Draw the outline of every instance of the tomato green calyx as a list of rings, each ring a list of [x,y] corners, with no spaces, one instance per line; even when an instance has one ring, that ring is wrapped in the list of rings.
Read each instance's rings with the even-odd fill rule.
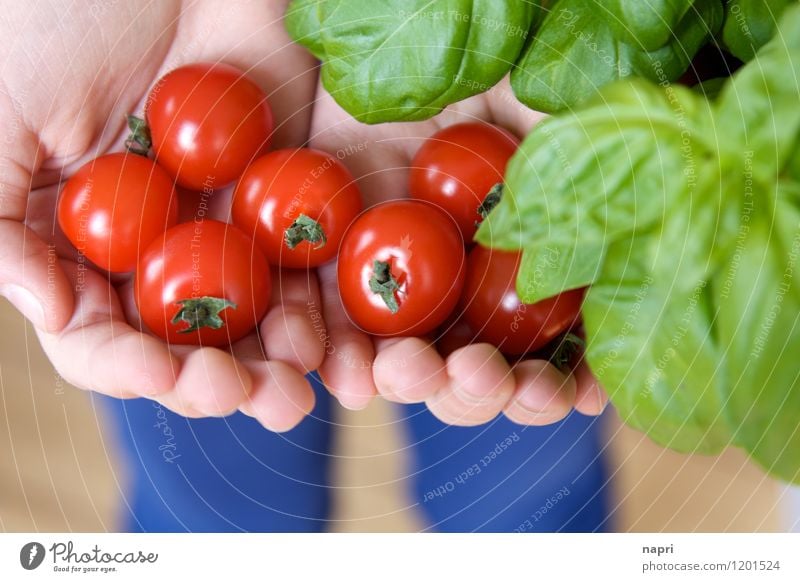
[[[190,326],[177,332],[180,333],[188,333],[196,331],[204,327],[208,327],[214,329],[219,329],[224,326],[224,322],[219,315],[224,309],[228,308],[237,309],[236,304],[223,298],[204,296],[204,297],[180,300],[176,301],[181,307],[172,319],[172,324],[178,324],[181,322],[187,322]]]
[[[390,264],[387,262],[375,260],[373,266],[373,275],[369,281],[369,288],[374,293],[380,295],[386,305],[392,314],[399,312],[399,305],[397,301],[396,294],[400,287],[399,282],[392,276]]]
[[[150,131],[145,120],[132,115],[126,115],[127,123],[131,132],[125,142],[125,146],[129,152],[146,157],[152,145],[152,141]]]
[[[324,247],[327,242],[327,237],[319,222],[301,213],[285,232],[285,242],[289,249],[293,249],[304,240],[316,245],[314,248],[317,249]]]
[[[482,219],[486,219],[491,211],[495,208],[502,198],[504,184],[501,182],[494,185],[487,194],[484,200],[477,208],[477,212],[481,217]],[[476,221],[476,226],[480,225],[480,221]]]
[[[578,353],[582,352],[585,346],[585,341],[574,333],[570,332],[566,332],[557,338],[553,343],[555,347],[552,354],[548,359],[552,364],[563,371],[569,371],[572,365],[574,356]]]

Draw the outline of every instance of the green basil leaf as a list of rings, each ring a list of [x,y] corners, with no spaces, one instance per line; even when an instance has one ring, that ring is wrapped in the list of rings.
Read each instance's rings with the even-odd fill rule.
[[[594,249],[573,243],[560,243],[553,242],[540,246],[524,248],[516,282],[516,291],[521,300],[527,304],[533,304],[568,290],[586,287],[595,281],[599,273],[603,256]]]
[[[800,134],[794,148],[782,170],[783,173],[788,180],[800,183]]]
[[[602,87],[622,78],[638,76],[663,84],[676,79],[687,69],[694,55],[722,22],[722,7],[718,0],[699,0],[673,30],[668,43],[652,51],[621,40],[606,18],[598,17],[603,13],[599,0],[560,0],[544,20],[536,36],[530,43],[511,75],[512,88],[518,99],[533,109],[550,113],[573,107],[596,95]]]
[[[587,292],[582,311],[588,341],[586,357],[592,371],[605,388],[624,421],[646,433],[658,443],[680,451],[716,453],[730,442],[730,436],[720,412],[722,404],[718,387],[719,353],[710,335],[712,317],[706,285],[701,281],[686,290],[675,288],[669,276],[653,274],[648,257],[659,253],[659,235],[655,231],[637,234],[633,238],[615,243],[609,247],[601,276]]]
[[[725,77],[719,77],[706,80],[692,87],[692,90],[710,100],[716,100],[719,96],[729,79]]]
[[[679,23],[687,14],[696,0],[648,0],[644,2],[640,0],[607,0],[601,4],[608,12],[606,16],[617,37],[634,46],[639,46],[648,51],[653,51],[667,44]]]
[[[785,9],[792,4],[796,4],[796,0],[727,0],[725,19],[721,34],[721,40],[724,47],[732,54],[741,60],[746,62],[753,58],[759,49],[771,39],[775,31],[777,22]]]
[[[533,0],[533,3],[537,5],[537,9],[535,11],[531,27],[531,34],[537,30],[553,7],[560,0]]]
[[[509,71],[524,46],[535,16],[541,8],[537,3],[507,0],[390,0],[375,2],[344,0],[309,1],[294,0],[289,10],[293,16],[287,19],[287,26],[294,39],[307,46],[323,61],[321,75],[324,86],[339,104],[358,120],[369,123],[430,118],[448,105],[491,88]]]
[[[743,447],[772,474],[800,483],[800,374],[796,362],[800,345],[800,109],[800,6],[785,13],[776,37],[728,82],[715,102],[682,87],[658,87],[643,80],[619,82],[604,88],[578,110],[546,120],[525,140],[507,168],[504,197],[478,230],[477,240],[492,247],[525,249],[517,287],[535,299],[591,280],[582,309],[587,338],[587,361],[625,420],[665,446],[684,451],[716,452],[731,442]]]
[[[739,239],[727,265],[714,280],[714,291],[719,303],[718,330],[728,381],[722,385],[725,418],[732,428],[735,442],[746,449],[767,471],[786,480],[800,482],[800,368],[797,364],[800,344],[800,184],[783,182],[777,194],[759,187],[748,194],[751,200],[750,211],[743,218]]]
[[[548,119],[539,124],[523,143],[508,165],[503,199],[479,228],[476,238],[482,245],[505,249],[531,248],[554,243],[564,246],[579,244],[595,250],[595,263],[610,243],[661,222],[667,208],[686,205],[685,192],[696,179],[696,165],[713,154],[713,145],[705,142],[711,117],[710,104],[683,87],[658,88],[638,79],[608,86],[598,98],[577,112]]]
[[[325,50],[321,40],[321,8],[326,0],[292,0],[285,15],[285,24],[295,40],[306,47],[318,60],[325,60]]]
[[[757,179],[767,183],[774,183],[778,175],[787,164],[791,156],[795,154],[800,134],[800,66],[800,4],[792,10],[786,12],[779,29],[779,34],[761,50],[756,58],[737,72],[719,96],[716,114],[722,137],[720,143],[726,157],[725,165],[734,168],[742,166],[742,152],[748,152],[754,156],[753,170]]]

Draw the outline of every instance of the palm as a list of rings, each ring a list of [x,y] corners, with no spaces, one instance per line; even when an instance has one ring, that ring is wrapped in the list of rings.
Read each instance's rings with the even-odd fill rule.
[[[27,16],[17,7],[7,9],[16,32],[5,37],[23,39],[27,46],[11,47],[4,64],[5,93],[15,99],[4,104],[3,118],[13,118],[17,102],[24,105],[24,130],[16,131],[14,148],[2,152],[6,171],[0,231],[6,253],[2,260],[25,257],[25,269],[11,281],[33,292],[46,307],[44,321],[38,321],[35,308],[27,313],[36,324],[41,342],[58,371],[75,385],[118,396],[151,396],[185,415],[221,415],[240,409],[255,416],[267,426],[281,431],[294,425],[313,407],[313,394],[302,373],[317,366],[322,359],[322,346],[306,340],[304,350],[287,349],[288,339],[303,340],[315,337],[305,315],[306,297],[316,295],[316,278],[282,275],[277,279],[278,299],[262,325],[262,343],[255,333],[235,345],[230,353],[210,348],[170,348],[128,324],[137,318],[131,299],[129,279],[115,279],[112,286],[101,273],[81,271],[70,248],[54,228],[54,209],[60,181],[90,159],[105,152],[121,150],[125,136],[124,113],[142,111],[143,100],[151,85],[166,71],[187,62],[224,60],[245,70],[268,92],[278,126],[273,142],[278,145],[300,145],[307,139],[309,118],[315,83],[314,63],[297,47],[290,45],[280,20],[286,2],[228,4],[220,22],[219,4],[202,0],[193,2],[127,2],[106,10],[102,4],[86,6],[80,14],[36,14],[36,31],[24,30]],[[57,250],[61,269],[47,270],[48,257],[52,258],[48,245]],[[215,196],[216,211],[224,216],[225,192]],[[69,20],[68,38],[59,21]],[[190,206],[192,201],[184,196],[182,207]]]

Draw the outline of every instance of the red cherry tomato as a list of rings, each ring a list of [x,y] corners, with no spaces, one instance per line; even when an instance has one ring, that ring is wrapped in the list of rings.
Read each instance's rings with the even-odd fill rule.
[[[85,164],[67,181],[60,195],[57,212],[59,225],[69,240],[83,255],[100,268],[117,273],[134,271],[141,251],[156,237],[176,222],[178,208],[171,178],[151,160],[135,154],[115,153],[99,157]]]
[[[453,221],[433,205],[414,200],[396,200],[369,209],[356,220],[347,232],[340,249],[338,264],[338,283],[342,302],[352,321],[364,331],[381,336],[416,336],[428,333],[444,321],[456,305],[463,285],[465,256],[463,241]]]
[[[251,332],[266,313],[271,293],[271,277],[267,260],[249,237],[234,226],[213,220],[198,220],[173,227],[154,241],[145,251],[136,273],[134,295],[142,320],[151,331],[173,344],[192,344],[210,346],[228,345]]]
[[[476,223],[483,219],[478,210],[489,192],[498,184],[502,185],[507,163],[518,147],[520,141],[506,130],[490,124],[469,122],[453,125],[442,129],[426,140],[413,159],[410,174],[410,195],[414,198],[428,201],[438,205],[451,215],[457,222],[465,241],[471,241],[476,231]]]
[[[574,324],[579,316],[584,290],[572,290],[534,304],[522,304],[515,290],[515,282],[521,258],[520,253],[491,250],[478,245],[470,253],[467,263],[467,271],[462,300],[464,312],[463,317],[480,341],[486,341],[496,346],[507,355],[515,356],[540,349]]]
[[[360,194],[352,176],[340,162],[327,154],[313,149],[303,148],[274,151],[256,160],[244,173],[235,190],[232,205],[233,222],[247,233],[254,236],[270,263],[291,268],[306,268],[318,266],[334,258],[346,230],[362,209]]]
[[[264,92],[235,67],[223,64],[198,63],[181,67],[172,71],[159,80],[148,96],[145,112],[157,161],[174,177],[179,185],[192,190],[209,191],[223,186],[238,178],[247,166],[268,144],[273,127],[272,114]]]

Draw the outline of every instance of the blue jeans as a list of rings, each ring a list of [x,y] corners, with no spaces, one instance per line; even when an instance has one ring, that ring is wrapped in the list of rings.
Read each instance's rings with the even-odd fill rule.
[[[314,532],[324,530],[330,510],[329,472],[331,464],[332,400],[317,378],[310,375],[318,399],[314,412],[295,429],[282,435],[268,432],[254,420],[238,413],[226,418],[185,419],[148,400],[118,400],[101,396],[121,443],[129,479],[123,510],[124,529],[130,531],[168,532],[177,531],[208,532],[250,531],[269,532]],[[484,426],[469,428],[447,426],[433,417],[423,405],[397,406],[397,412],[406,428],[413,467],[409,486],[429,531],[604,531],[607,527],[608,492],[607,475],[600,452],[599,420],[573,413],[563,421],[548,427],[521,427],[501,417]]]

